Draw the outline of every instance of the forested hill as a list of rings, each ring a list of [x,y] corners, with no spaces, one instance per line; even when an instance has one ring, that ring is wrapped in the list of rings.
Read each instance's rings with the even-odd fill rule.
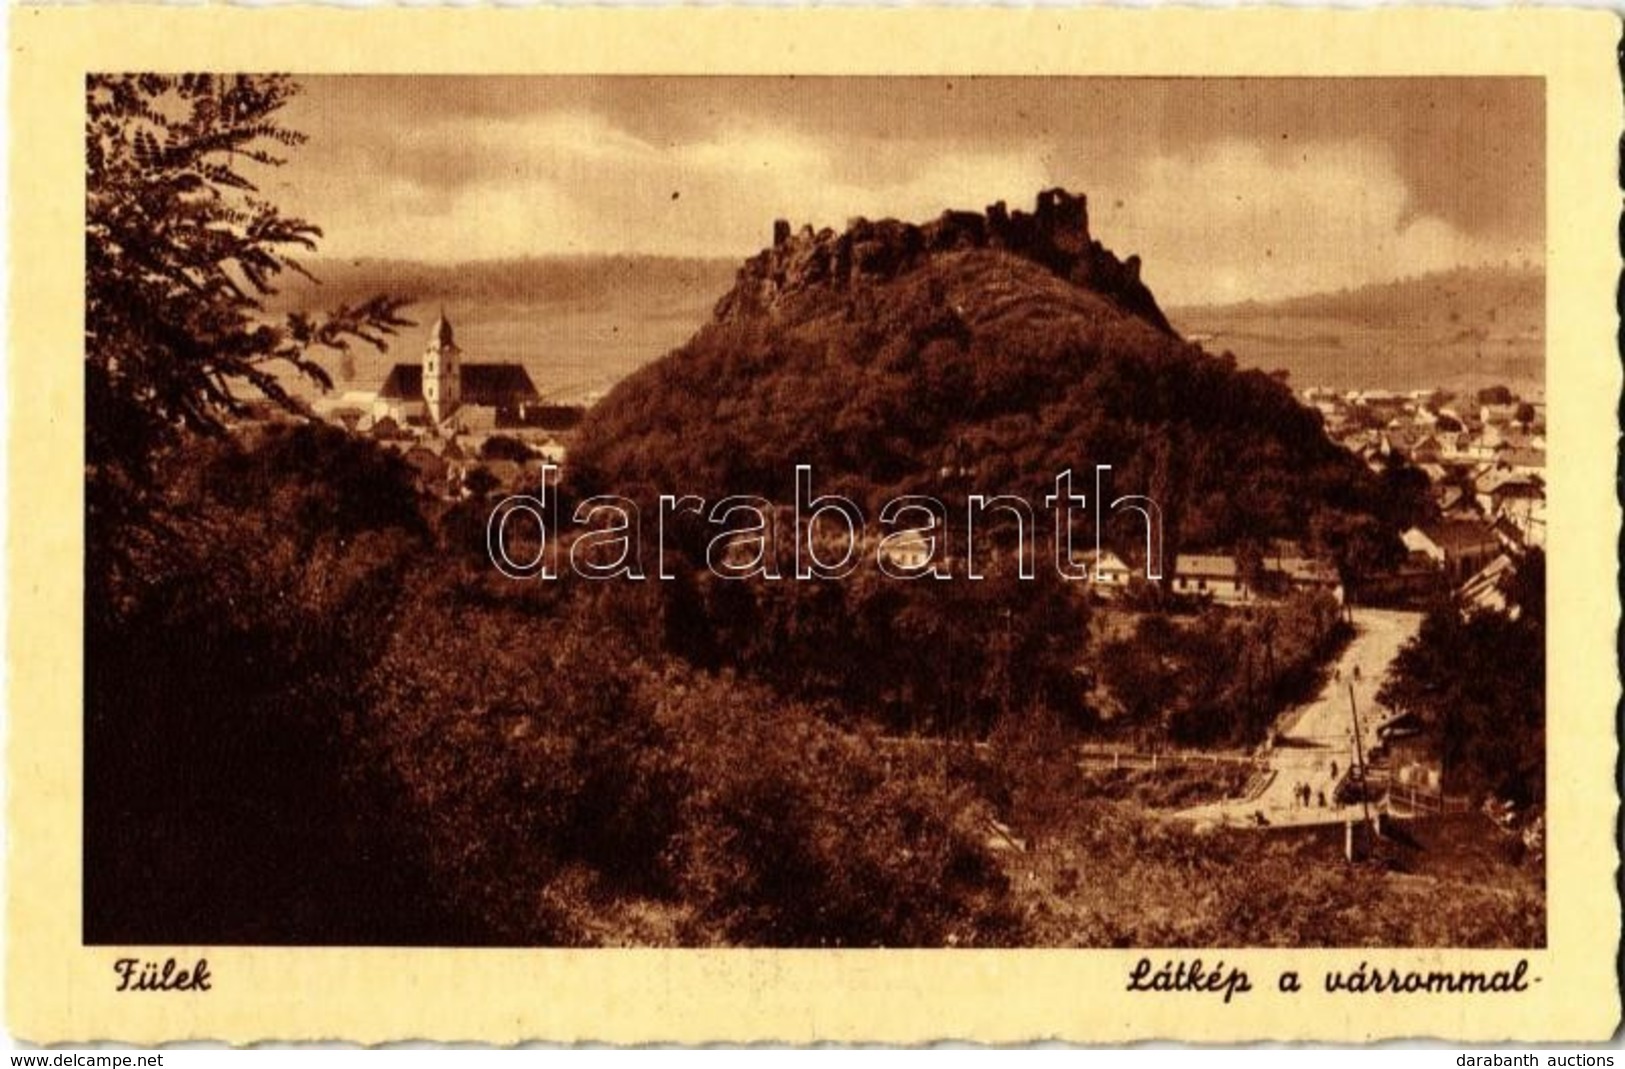
[[[1316,414],[1300,406],[1283,383],[1184,341],[1168,326],[1131,258],[1121,261],[1091,237],[1084,210],[1045,213],[1043,197],[1036,216],[992,210],[982,221],[959,212],[927,226],[859,221],[843,235],[777,228],[774,246],[746,263],[712,319],[686,345],[626,378],[589,416],[571,460],[582,488],[721,496],[741,492],[788,502],[796,463],[812,464],[820,489],[840,489],[871,509],[897,493],[946,493],[955,480],[972,492],[1021,494],[1039,503],[1059,471],[1112,464],[1112,493],[1148,493],[1162,506],[1173,547],[1226,546],[1241,539],[1283,536],[1384,541],[1405,518],[1409,501],[1327,439]]]

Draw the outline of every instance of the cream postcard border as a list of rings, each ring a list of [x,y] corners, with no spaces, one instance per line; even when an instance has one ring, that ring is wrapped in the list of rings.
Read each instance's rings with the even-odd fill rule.
[[[84,6],[12,10],[11,477],[7,1031],[31,1042],[297,1039],[670,1042],[847,1040],[876,1042],[1177,1039],[1212,1042],[1302,1039],[1601,1040],[1618,1026],[1615,755],[1618,510],[1613,488],[1620,365],[1615,343],[1620,85],[1614,56],[1621,25],[1612,13],[1545,10],[1170,10],[394,9]],[[702,951],[174,948],[165,954],[207,953],[215,980],[209,994],[114,994],[115,948],[80,945],[82,506],[83,77],[88,70],[338,72],[1253,75],[1535,75],[1547,80],[1549,502],[1557,518],[1549,537],[1549,948],[1530,952],[1390,950],[1206,951],[1201,957],[1247,967],[1256,989],[1227,1005],[1211,995],[1126,993],[1137,951]],[[1327,967],[1503,968],[1527,956],[1535,984],[1519,995],[1327,995],[1316,981]],[[1275,973],[1301,969],[1305,992],[1278,994]]]

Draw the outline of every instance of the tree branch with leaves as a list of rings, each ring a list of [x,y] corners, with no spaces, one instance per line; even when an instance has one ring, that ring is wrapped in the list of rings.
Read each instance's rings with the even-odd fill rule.
[[[263,397],[294,413],[307,411],[289,386],[288,373],[331,389],[331,379],[313,355],[318,349],[344,351],[357,342],[384,349],[391,334],[411,322],[400,315],[405,299],[381,296],[318,316],[295,312],[274,323],[262,303],[284,271],[309,276],[297,256],[314,252],[322,230],[309,221],[285,215],[259,192],[256,175],[281,165],[306,138],[280,123],[278,114],[299,90],[290,77],[271,75],[148,74],[91,75],[87,81],[86,309],[87,461],[93,475],[114,468],[138,482],[150,473],[151,458],[186,432],[218,433],[247,400]]]
[[[319,315],[292,313],[277,322],[264,305],[285,271],[310,277],[298,256],[315,252],[322,230],[310,221],[286,215],[260,192],[258,181],[306,140],[279,117],[300,87],[286,75],[92,74],[86,84],[85,332],[87,509],[93,553],[107,549],[118,555],[160,526],[161,490],[155,477],[160,458],[189,435],[216,435],[250,401],[267,400],[290,412],[310,416],[292,384],[302,379],[329,390],[333,382],[314,355],[322,350],[345,352],[358,343],[384,349],[397,328],[411,324],[400,314],[406,299],[382,295]]]

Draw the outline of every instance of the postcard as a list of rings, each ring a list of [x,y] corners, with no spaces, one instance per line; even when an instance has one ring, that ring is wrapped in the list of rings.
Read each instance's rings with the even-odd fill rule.
[[[8,1026],[24,1041],[871,1042],[1599,1040],[1619,1026],[1616,844],[1619,22],[1606,12],[332,8],[18,7],[12,20]]]

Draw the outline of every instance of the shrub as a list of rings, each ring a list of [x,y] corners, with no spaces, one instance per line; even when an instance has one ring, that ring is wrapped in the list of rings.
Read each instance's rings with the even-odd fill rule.
[[[370,445],[319,427],[274,432],[253,449],[230,440],[192,441],[166,459],[166,538],[133,556],[139,570],[101,578],[86,617],[85,936],[94,942],[408,942],[455,928],[407,891],[420,876],[397,852],[380,785],[352,760],[356,688],[387,633],[395,595],[425,541],[400,467]]]
[[[840,734],[806,711],[793,706],[772,710],[764,692],[708,680],[678,691],[669,715],[681,719],[680,748],[700,786],[687,800],[682,841],[685,887],[732,942],[765,946],[926,946],[1001,943],[1015,936],[1003,904],[1005,879],[984,845],[986,809],[970,795],[919,769],[885,767],[869,741]]]
[[[665,662],[618,655],[628,645],[586,591],[542,610],[470,600],[427,584],[405,615],[375,677],[369,723],[379,761],[391,768],[448,908],[476,920],[488,940],[522,944],[636,941],[640,934],[689,942],[758,945],[932,945],[1005,939],[1001,874],[981,844],[977,807],[968,797],[908,773],[891,774],[872,746],[755,686]],[[626,931],[604,919],[628,916],[633,901],[657,904],[681,924]]]

